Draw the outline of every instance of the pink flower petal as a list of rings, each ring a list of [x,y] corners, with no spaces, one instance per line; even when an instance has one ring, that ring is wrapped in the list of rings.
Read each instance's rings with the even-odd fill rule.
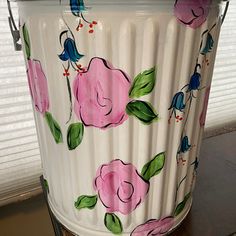
[[[86,72],[82,73],[78,73],[74,82],[73,89],[74,94],[76,102],[74,106],[75,112],[78,118],[82,120],[85,125],[90,126],[98,127],[104,129],[117,126],[123,123],[128,117],[125,112],[126,106],[129,101],[128,95],[130,87],[130,80],[126,74],[122,71],[118,69],[114,69],[107,61],[101,58],[95,58],[91,59],[90,63]]]
[[[174,7],[174,13],[178,20],[182,23],[190,27],[195,29],[202,25],[206,20],[211,6],[212,0],[177,0]]]
[[[49,109],[49,101],[48,92],[47,81],[41,65],[40,61],[30,59],[29,61],[28,59],[28,67],[27,74],[30,91],[35,107],[37,111],[43,114]]]
[[[143,180],[141,176],[137,172],[136,168],[131,164],[126,164],[120,160],[114,160],[109,163],[98,168],[96,176],[94,182],[94,188],[99,194],[100,199],[106,208],[108,212],[119,212],[125,215],[130,213],[142,202],[143,202],[149,189],[149,183]]]
[[[158,220],[150,220],[145,223],[141,225],[137,226],[131,234],[131,236],[146,236],[153,235],[157,236],[166,235],[167,232],[173,227],[174,223],[174,218],[172,217],[168,217]]]

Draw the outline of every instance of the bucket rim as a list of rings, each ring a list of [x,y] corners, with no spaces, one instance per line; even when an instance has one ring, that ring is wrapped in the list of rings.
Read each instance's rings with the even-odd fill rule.
[[[151,4],[149,3],[156,4],[166,4],[175,3],[179,0],[95,0],[97,1],[91,0],[85,0],[84,2],[88,3],[89,4],[117,4],[124,3],[129,4],[133,3],[140,4]],[[70,4],[68,3],[71,1],[67,0],[28,0],[8,0],[11,2],[52,2],[59,3],[62,5]],[[231,0],[212,0],[210,4],[208,5],[220,4],[224,2],[228,2]]]

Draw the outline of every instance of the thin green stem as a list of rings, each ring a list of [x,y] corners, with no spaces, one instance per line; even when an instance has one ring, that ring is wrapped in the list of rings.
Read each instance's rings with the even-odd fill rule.
[[[70,112],[68,121],[65,123],[68,124],[71,119],[72,115],[72,99],[71,88],[70,83],[68,75],[66,78],[67,84],[68,92],[70,103]]]

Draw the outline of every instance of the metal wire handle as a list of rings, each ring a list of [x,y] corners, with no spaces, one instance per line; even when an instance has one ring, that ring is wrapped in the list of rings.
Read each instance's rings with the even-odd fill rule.
[[[20,39],[20,33],[18,28],[17,27],[13,16],[11,7],[10,2],[11,1],[7,0],[7,3],[9,15],[8,20],[11,32],[13,39],[14,46],[16,51],[20,51],[22,49],[22,45],[18,42]]]

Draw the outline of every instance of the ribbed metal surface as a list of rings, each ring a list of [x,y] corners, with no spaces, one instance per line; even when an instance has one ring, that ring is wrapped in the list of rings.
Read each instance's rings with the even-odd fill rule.
[[[72,30],[77,27],[78,22],[69,14],[64,15],[64,20],[57,13],[49,14],[42,18],[40,14],[35,14],[28,18],[29,10],[22,8],[22,16],[21,23],[26,22],[30,35],[32,47],[32,58],[40,60],[48,82],[50,106],[49,110],[61,126],[65,142],[56,146],[43,116],[39,113],[35,112],[40,145],[44,175],[48,182],[50,191],[49,200],[54,213],[67,228],[83,236],[89,236],[80,231],[80,227],[102,232],[102,236],[108,234],[104,226],[104,220],[105,208],[99,200],[94,210],[77,210],[74,206],[75,199],[82,195],[95,195],[93,183],[98,167],[115,159],[120,159],[126,163],[132,163],[140,173],[142,167],[157,154],[161,152],[166,152],[166,161],[165,166],[161,173],[150,181],[150,189],[145,201],[131,214],[127,216],[117,213],[123,224],[125,234],[131,231],[138,225],[143,223],[149,219],[158,219],[172,214],[175,207],[192,189],[194,168],[191,164],[198,155],[202,132],[198,122],[202,110],[205,93],[204,89],[196,92],[197,98],[193,100],[187,121],[177,123],[174,119],[168,124],[170,104],[173,96],[187,84],[194,70],[201,40],[201,32],[213,25],[217,20],[214,11],[206,24],[196,31],[180,25],[172,15],[172,11],[162,13],[155,9],[149,12],[131,12],[126,10],[113,12],[97,11],[91,11],[87,17],[96,19],[98,24],[93,35],[89,35],[86,31],[74,32],[79,51],[86,55],[80,62],[84,66],[88,65],[91,58],[95,56],[104,58],[112,63],[114,67],[122,69],[133,79],[137,74],[146,69],[156,65],[157,71],[157,81],[154,91],[142,99],[153,104],[160,117],[159,121],[148,126],[131,117],[120,126],[103,130],[86,126],[82,144],[75,151],[68,151],[66,143],[67,120],[70,108],[66,81],[63,77],[63,68],[58,56],[62,50],[59,41],[60,32],[66,28],[65,20]],[[219,29],[218,24],[213,33],[215,41],[215,48],[208,57],[210,64],[207,68],[202,67],[202,89],[210,85]],[[177,165],[176,159],[183,128],[191,141],[192,149],[182,156],[186,159],[186,165]],[[186,180],[182,183],[176,196],[176,187],[186,175]],[[77,73],[71,71],[70,80],[71,86]],[[71,123],[79,120],[73,112]]]
[[[0,107],[0,144],[1,148],[0,153],[0,162],[4,163],[4,167],[0,170],[1,179],[0,184],[1,189],[0,194],[1,204],[4,204],[4,199],[8,198],[29,190],[33,187],[38,184],[38,177],[41,172],[40,156],[33,156],[39,153],[38,146],[36,139],[36,133],[32,116],[31,107],[30,96],[22,92],[27,90],[27,82],[23,60],[21,53],[15,52],[13,46],[13,41],[10,33],[7,16],[8,16],[6,1],[0,0],[0,26],[1,30],[0,45],[0,58],[1,63],[0,70],[0,90],[1,94]],[[216,67],[211,96],[209,104],[207,127],[214,128],[219,125],[221,126],[225,123],[235,121],[235,113],[234,104],[236,100],[234,88],[235,86],[235,73],[234,66],[235,50],[235,16],[235,1],[231,1],[227,17],[222,30],[219,51],[216,62]],[[111,30],[108,26],[104,31],[96,30],[96,35],[99,39],[96,43],[96,51],[99,53],[105,50],[104,57],[113,61],[114,55],[108,56],[111,52],[112,46]],[[170,138],[163,140],[161,132],[166,132],[166,127],[159,125],[155,132],[151,132],[153,146],[157,139],[161,142],[168,144]],[[17,11],[16,4],[12,3],[13,15],[17,17]],[[125,151],[116,145],[115,150],[119,149],[119,156],[125,155]],[[150,207],[160,208],[159,201],[155,201]],[[160,97],[161,91],[158,86],[155,96]],[[162,203],[162,208],[165,208],[166,201],[164,197]],[[24,112],[29,119],[21,119]],[[11,169],[4,169],[8,166],[7,162],[11,163]],[[158,1],[158,3],[163,3],[168,5],[167,1]],[[169,65],[170,59],[166,58],[166,65]],[[6,190],[5,186],[11,187],[11,191]],[[100,149],[96,144],[94,152]],[[105,40],[103,44],[103,48],[101,48],[101,40]],[[134,134],[142,134],[143,131],[138,131]],[[76,169],[73,162],[70,167]],[[28,181],[20,181],[24,178],[28,178]],[[57,22],[53,27],[60,27]],[[100,0],[98,6],[105,2]],[[31,164],[27,164],[27,160],[31,160]],[[2,180],[8,182],[2,185]],[[127,0],[122,2],[127,5]],[[144,49],[144,54],[149,52]],[[120,139],[124,138],[121,133]],[[61,49],[59,46],[57,54]],[[92,6],[95,1],[91,1]],[[161,86],[161,81],[159,81],[159,86]],[[191,155],[195,156],[195,151]],[[158,188],[155,184],[154,189]],[[115,137],[116,133],[111,135]],[[87,40],[86,36],[83,40]],[[168,174],[165,178],[169,178]],[[138,1],[142,4],[143,1]],[[165,192],[169,190],[166,188]],[[163,177],[159,176],[158,179]]]

